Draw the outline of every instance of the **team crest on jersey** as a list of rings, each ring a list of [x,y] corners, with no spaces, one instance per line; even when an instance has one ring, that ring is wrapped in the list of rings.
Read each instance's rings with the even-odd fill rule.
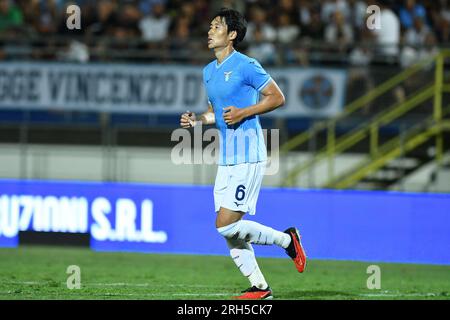
[[[232,73],[232,71],[228,71],[230,72],[224,72],[225,79],[226,83],[229,79]]]

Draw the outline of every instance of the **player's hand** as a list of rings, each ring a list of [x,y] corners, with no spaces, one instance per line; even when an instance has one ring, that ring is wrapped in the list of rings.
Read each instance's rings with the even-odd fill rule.
[[[181,115],[180,122],[180,126],[183,128],[189,128],[194,126],[195,125],[196,117],[195,113],[187,111]]]
[[[236,107],[234,106],[229,106],[223,109],[223,116],[224,120],[228,125],[232,125],[238,123],[243,120],[245,116],[244,114],[244,110]]]

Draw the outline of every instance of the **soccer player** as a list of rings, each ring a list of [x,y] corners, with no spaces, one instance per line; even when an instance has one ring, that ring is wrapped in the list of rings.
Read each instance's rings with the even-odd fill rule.
[[[203,69],[203,79],[209,102],[208,110],[197,118],[193,112],[187,112],[182,115],[180,121],[181,127],[187,128],[202,124],[207,125],[215,123],[219,131],[219,164],[214,189],[214,198],[217,230],[225,239],[230,250],[230,255],[242,273],[250,282],[251,287],[235,298],[240,299],[272,299],[272,291],[261,272],[256,260],[252,244],[269,245],[275,244],[285,249],[286,253],[292,258],[298,271],[303,273],[306,263],[306,256],[301,244],[298,230],[292,227],[282,232],[256,222],[242,219],[245,214],[254,215],[258,196],[267,161],[267,152],[258,115],[272,111],[284,104],[284,96],[277,84],[257,61],[235,50],[234,46],[243,40],[247,29],[245,20],[239,12],[224,8],[213,17],[208,34],[208,48],[214,51],[216,58]]]

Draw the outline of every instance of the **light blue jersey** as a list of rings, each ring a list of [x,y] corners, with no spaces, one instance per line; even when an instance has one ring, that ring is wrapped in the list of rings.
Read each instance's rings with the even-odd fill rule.
[[[219,161],[219,165],[234,165],[242,163],[253,163],[267,160],[267,153],[262,129],[257,115],[243,119],[241,122],[233,125],[227,125],[223,118],[223,108],[230,106],[234,106],[238,108],[244,108],[256,104],[259,99],[259,92],[270,82],[271,78],[256,60],[234,50],[220,65],[215,60],[207,65],[203,70],[203,79],[209,101],[214,110],[216,125],[220,132],[219,137],[220,148]]]

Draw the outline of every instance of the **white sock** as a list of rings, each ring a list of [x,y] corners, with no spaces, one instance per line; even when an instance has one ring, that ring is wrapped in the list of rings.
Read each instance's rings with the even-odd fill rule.
[[[219,233],[228,239],[235,238],[233,239],[238,239],[261,245],[270,245],[275,244],[286,249],[289,245],[291,240],[291,236],[283,232],[278,231],[253,221],[245,220],[239,220],[238,222],[228,225],[224,227],[218,228]]]
[[[248,276],[251,286],[255,286],[260,289],[267,289],[268,287],[268,285],[258,265],[257,265],[253,273]]]
[[[259,267],[251,244],[245,241],[237,239],[227,239],[227,243],[230,250],[230,254],[234,261],[237,266],[243,275],[247,277],[250,282],[251,286],[255,286],[261,289],[266,289],[268,285]]]

